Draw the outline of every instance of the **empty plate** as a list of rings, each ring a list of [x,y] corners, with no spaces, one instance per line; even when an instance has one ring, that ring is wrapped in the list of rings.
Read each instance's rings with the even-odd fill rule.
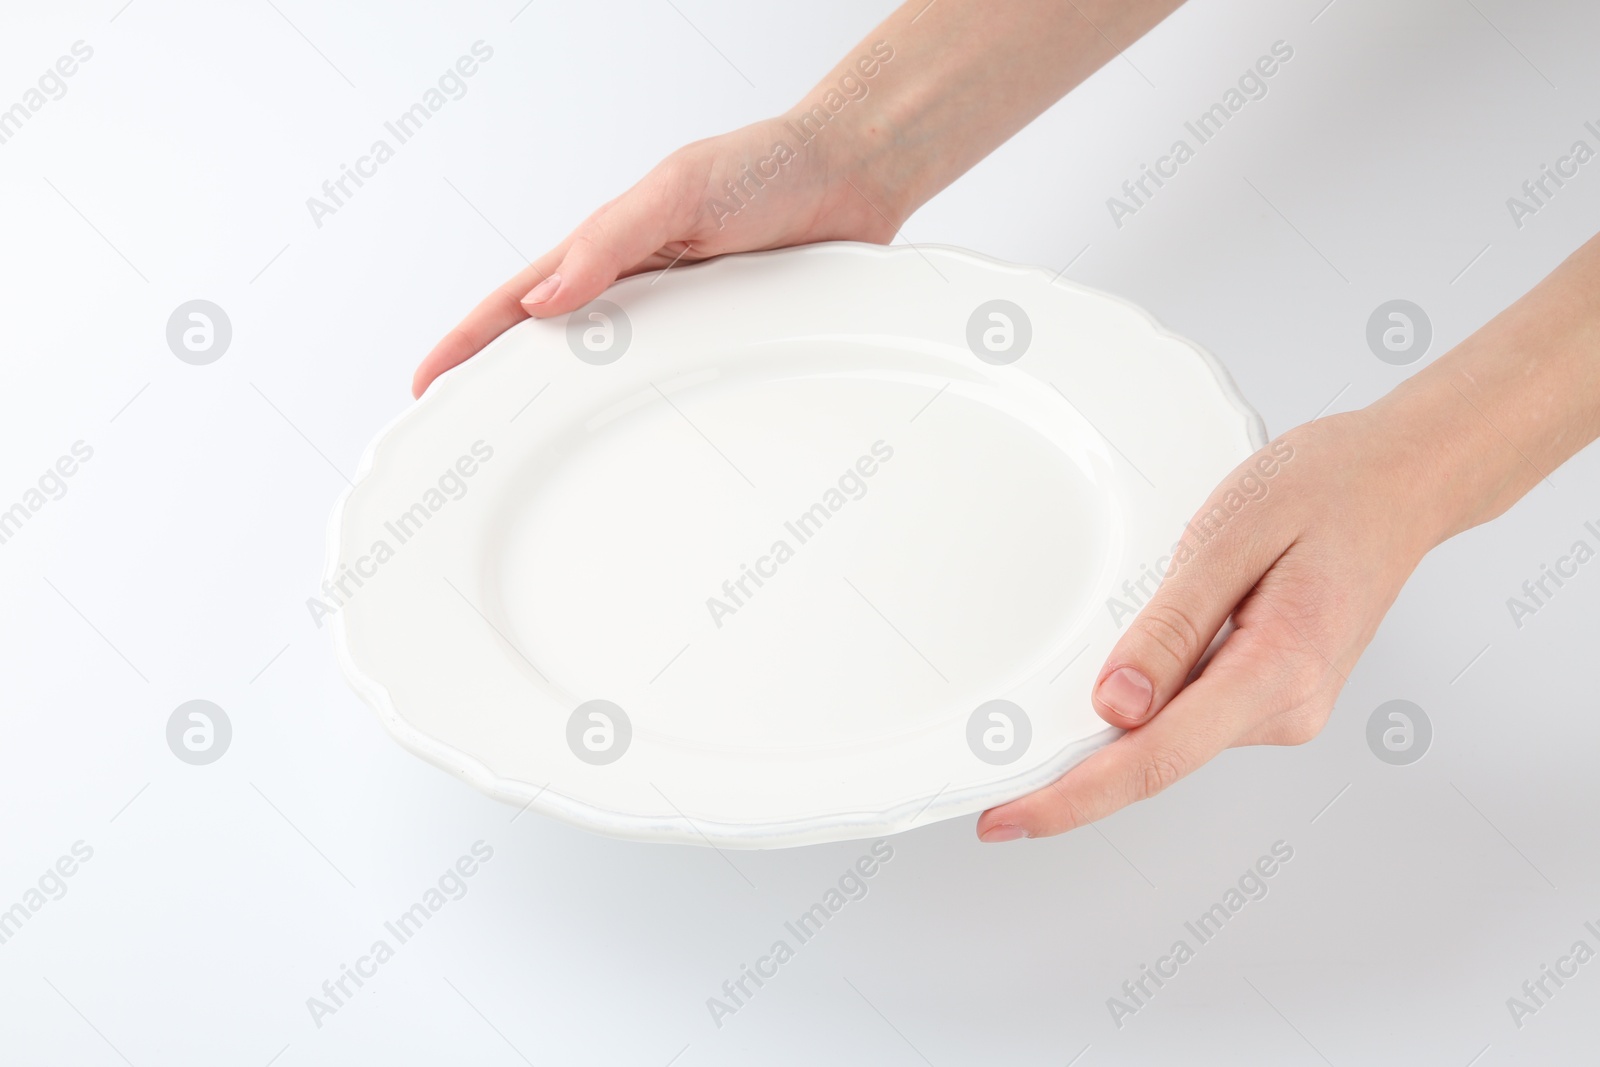
[[[1046,785],[1117,734],[1092,711],[1088,693],[1107,652],[1153,584],[1188,520],[1216,483],[1265,440],[1261,424],[1215,361],[1122,300],[952,248],[833,244],[726,258],[625,280],[570,317],[521,323],[441,379],[373,443],[333,517],[322,607],[348,678],[402,745],[495,797],[608,835],[756,849],[880,835],[981,810]]]

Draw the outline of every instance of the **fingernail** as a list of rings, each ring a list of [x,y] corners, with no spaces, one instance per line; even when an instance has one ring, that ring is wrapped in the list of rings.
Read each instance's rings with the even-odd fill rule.
[[[1017,825],[1000,824],[992,827],[980,834],[980,840],[985,843],[997,843],[1010,841],[1031,836],[1027,830]]]
[[[1120,667],[1100,683],[1098,695],[1102,703],[1125,718],[1135,722],[1142,722],[1148,714],[1152,703],[1153,685],[1141,672],[1131,667]]]
[[[561,274],[557,273],[551,275],[537,285],[522,298],[520,302],[524,306],[541,304],[549,300],[555,293],[559,287],[561,279]]]

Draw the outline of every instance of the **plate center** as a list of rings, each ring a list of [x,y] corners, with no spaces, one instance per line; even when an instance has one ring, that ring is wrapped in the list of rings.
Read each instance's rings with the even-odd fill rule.
[[[1094,441],[1077,440],[1071,410],[1021,375],[955,374],[943,356],[813,342],[713,360],[698,373],[646,382],[629,402],[561,430],[558,446],[515,458],[517,483],[485,531],[497,623],[572,703],[599,697],[627,709],[635,730],[687,746],[773,753],[882,743],[962,717],[1040,670],[1085,626],[1119,520]]]

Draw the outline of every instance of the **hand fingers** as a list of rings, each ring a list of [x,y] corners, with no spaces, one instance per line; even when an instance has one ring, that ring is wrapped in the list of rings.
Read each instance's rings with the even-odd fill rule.
[[[981,814],[977,825],[979,838],[987,842],[1054,835],[1102,818],[1134,802],[1152,797],[1229,747],[1240,734],[1275,711],[1276,686],[1264,683],[1254,668],[1255,657],[1232,647],[1242,636],[1236,632],[1204,672],[1172,701],[1161,715],[1100,750],[1050,786]]]
[[[435,345],[413,374],[413,397],[419,397],[436,377],[469,358],[510,327],[528,316],[520,303],[521,296],[549,275],[568,247],[570,239],[519,272],[489,295],[456,327]]]
[[[586,304],[619,277],[656,264],[677,220],[675,211],[652,186],[643,183],[600,208],[555,248],[491,293],[423,359],[413,377],[413,396],[419,396],[438,375],[468,359],[511,326],[530,316],[546,317],[566,313]]]
[[[575,231],[563,255],[546,278],[521,296],[521,308],[526,314],[543,317],[566,314],[590,302],[619,277],[630,272],[659,253],[682,231],[677,205],[652,186],[643,183],[591,218]]]
[[[1243,471],[1255,465],[1253,457],[1215,491],[1185,530],[1172,558],[1171,571],[1110,652],[1091,697],[1096,711],[1110,724],[1128,729],[1149,721],[1180,691],[1232,611],[1287,547],[1259,514],[1246,519],[1237,514],[1243,508],[1261,508],[1263,503],[1246,499],[1235,487]]]

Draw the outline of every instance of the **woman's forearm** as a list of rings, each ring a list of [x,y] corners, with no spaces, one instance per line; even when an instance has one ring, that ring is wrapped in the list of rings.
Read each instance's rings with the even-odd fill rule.
[[[1435,489],[1434,535],[1438,541],[1498,516],[1573,455],[1600,436],[1600,239],[1597,235],[1574,253],[1541,283],[1467,339],[1367,410],[1379,417],[1410,428],[1402,451],[1413,451],[1427,466],[1417,476]],[[1405,467],[1411,460],[1397,454],[1396,463]]]
[[[673,153],[627,192],[601,207],[562,241],[490,294],[427,354],[413,377],[413,393],[419,396],[438,375],[475,354],[492,339],[526,317],[564,316],[595,298],[619,276],[725,254],[836,240],[888,242],[911,213],[1179,6],[1182,0],[909,0],[842,60],[803,101],[786,113],[686,146]]]
[[[866,91],[827,122],[832,152],[843,152],[870,188],[861,190],[901,221],[1176,9],[1183,0],[933,0],[909,0],[871,33],[785,117],[793,124],[803,123],[835,93],[834,101]]]

